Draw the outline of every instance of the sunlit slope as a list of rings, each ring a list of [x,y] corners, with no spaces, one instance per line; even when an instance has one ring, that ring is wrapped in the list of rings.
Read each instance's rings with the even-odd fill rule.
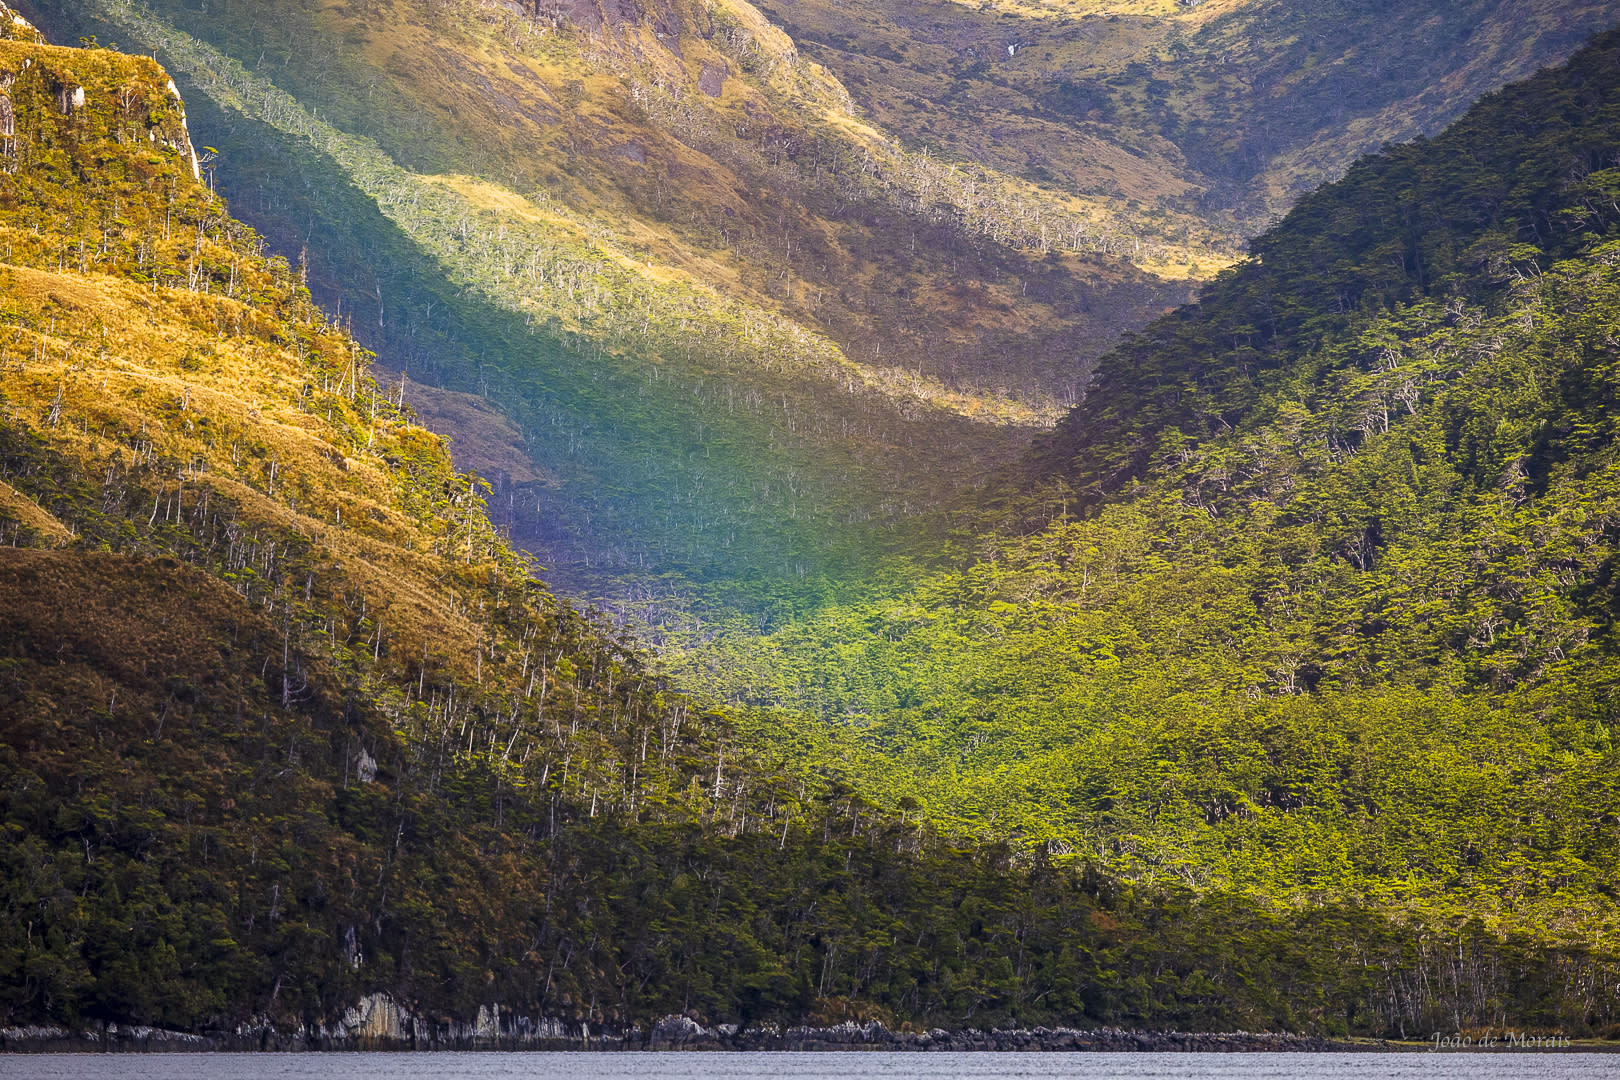
[[[260,655],[255,705],[294,716],[347,708],[357,722],[397,724],[400,738],[503,716],[502,761],[520,760],[532,745],[514,727],[514,704],[582,669],[580,708],[597,693],[585,685],[613,670],[617,685],[589,709],[651,708],[621,693],[646,681],[626,646],[552,598],[489,523],[481,481],[453,470],[443,440],[422,428],[370,375],[370,354],[318,308],[284,260],[266,258],[259,239],[197,178],[184,109],[166,72],[146,57],[0,41],[16,129],[0,185],[0,231],[7,252],[0,280],[6,315],[0,372],[4,481],[0,503],[6,547],[45,546],[69,579],[76,558],[89,576],[117,576],[122,557],[141,575],[215,582],[198,593],[179,592],[153,609],[154,619],[197,598],[210,613],[236,605],[245,624],[276,636],[275,657]],[[126,665],[146,666],[142,641],[133,640],[106,677],[114,688]],[[209,708],[230,708],[231,696],[203,693]],[[497,734],[488,727],[468,744],[489,749]]]
[[[1442,135],[1363,160],[1254,242],[1257,254],[1102,360],[1097,388],[1031,459],[1024,488],[990,494],[980,533],[964,538],[957,564],[763,632],[737,623],[688,650],[688,681],[758,710],[761,736],[806,741],[849,768],[874,798],[917,798],[942,818],[1037,848],[1095,859],[1136,880],[1242,891],[1266,903],[1310,904],[1345,898],[1438,921],[1478,919],[1496,931],[1601,942],[1616,928],[1616,679],[1620,500],[1615,339],[1620,320],[1619,34],[1608,33],[1560,67],[1486,98]]]
[[[925,896],[929,881],[983,880],[964,895],[1002,897],[1024,888],[997,853],[940,847],[916,827],[825,787],[811,762],[789,777],[759,761],[726,720],[668,692],[624,641],[552,597],[489,523],[482,486],[372,378],[368,354],[198,178],[184,110],[166,71],[146,57],[41,45],[0,7],[0,82],[13,127],[0,155],[0,885],[0,1025],[149,1025],[299,1046],[374,993],[410,1011],[423,1044],[466,1036],[481,1013],[537,1018],[626,1028],[690,1008],[711,1023],[765,1017],[786,1025],[852,1006],[909,1011],[922,1022],[959,1010],[966,988],[917,993],[902,967],[861,953],[876,923],[866,883],[898,883],[901,904],[960,906],[961,897]],[[1002,950],[989,940],[968,950],[969,987]],[[1073,874],[1059,888],[1081,908],[1096,894]]]
[[[306,251],[310,286],[353,322],[354,332],[422,379],[494,396],[522,433],[522,448],[551,483],[515,482],[493,501],[516,539],[566,576],[673,570],[705,578],[791,577],[852,570],[899,528],[1002,461],[1080,392],[1093,356],[1119,333],[1187,295],[1116,255],[1150,247],[1080,206],[1065,208],[1023,186],[903,153],[847,113],[840,89],[749,10],[680,13],[681,34],[660,45],[651,15],[597,34],[471,3],[433,10],[393,4],[366,18],[340,8],[138,8],[98,1],[47,16],[102,36],[134,34],[190,80],[219,180],[292,259]],[[298,48],[286,49],[270,23],[308,28]]]
[[[974,161],[1109,205],[1137,230],[1260,230],[1303,192],[1339,176],[1357,155],[1439,129],[1485,92],[1564,58],[1586,37],[1620,20],[1620,4],[1537,0],[1356,4],[1297,3],[1290,0],[1212,0],[1194,5],[1158,0],[1110,3],[1028,0],[982,3],[845,0],[765,0],[762,6],[806,54],[835,73],[874,123],[949,158]]]

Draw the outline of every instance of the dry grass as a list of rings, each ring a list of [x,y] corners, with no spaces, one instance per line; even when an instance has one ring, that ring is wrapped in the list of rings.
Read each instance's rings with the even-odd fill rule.
[[[0,515],[9,516],[25,527],[31,530],[47,545],[58,547],[71,543],[75,538],[70,530],[33,500],[0,480]]]
[[[406,511],[399,501],[399,471],[382,458],[404,442],[443,464],[446,453],[437,436],[382,414],[368,423],[364,414],[373,388],[362,354],[356,354],[361,390],[328,420],[302,400],[311,378],[310,362],[254,333],[221,332],[221,326],[258,327],[263,314],[236,301],[148,287],[109,276],[54,273],[14,266],[5,268],[0,287],[13,313],[25,323],[54,322],[55,332],[25,334],[47,359],[18,359],[15,343],[0,383],[17,416],[91,477],[113,465],[128,469],[146,456],[178,464],[160,484],[191,508],[215,492],[234,500],[245,523],[297,535],[313,544],[313,559],[365,594],[367,609],[380,611],[399,647],[415,651],[431,641],[453,667],[472,670],[477,642],[486,634],[457,604],[469,586],[447,572],[439,531]],[[67,528],[8,487],[3,501],[25,525],[65,543]],[[329,350],[347,350],[347,344],[331,329],[313,338]],[[76,347],[95,328],[96,352]],[[476,567],[450,567],[476,577]]]

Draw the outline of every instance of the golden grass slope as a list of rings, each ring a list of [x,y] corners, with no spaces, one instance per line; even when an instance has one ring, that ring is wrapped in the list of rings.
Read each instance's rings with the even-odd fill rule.
[[[454,586],[443,578],[444,535],[403,509],[397,491],[401,479],[383,457],[404,452],[443,460],[438,439],[401,416],[369,412],[374,387],[359,356],[329,327],[310,339],[344,385],[328,388],[326,416],[299,407],[311,382],[309,361],[259,335],[220,330],[242,325],[270,333],[253,309],[227,299],[177,295],[105,275],[54,273],[13,266],[0,270],[0,287],[13,318],[25,324],[55,324],[55,331],[12,331],[11,360],[1,381],[13,424],[43,437],[52,449],[88,471],[132,470],[145,460],[175,463],[172,473],[159,469],[153,519],[179,520],[219,494],[231,499],[247,522],[309,541],[314,559],[368,592],[395,634],[418,645],[432,639],[455,667],[470,666],[478,631],[456,602]],[[486,533],[464,546],[468,561],[487,562],[495,538]],[[95,327],[95,352],[73,347]],[[37,510],[18,519],[36,529]],[[16,354],[18,346],[34,346],[34,356]],[[352,397],[348,382],[362,380]]]
[[[455,475],[441,439],[417,426],[369,376],[369,354],[313,305],[284,263],[265,261],[251,232],[228,218],[222,202],[191,176],[181,107],[166,73],[148,58],[0,41],[0,74],[8,74],[18,133],[0,189],[0,420],[12,439],[0,519],[10,518],[12,544],[29,535],[60,545],[72,532],[49,507],[57,503],[89,514],[73,485],[99,490],[100,544],[125,544],[131,553],[163,550],[162,525],[212,521],[247,553],[304,548],[305,600],[347,595],[365,608],[374,646],[429,657],[449,674],[479,671],[492,644],[475,596],[498,580],[518,592],[535,587],[483,515],[478,481]],[[261,601],[281,587],[246,560],[231,568],[243,593]],[[128,523],[117,521],[136,490],[151,502]],[[47,483],[40,460],[56,461],[59,474]],[[65,87],[70,107],[65,113],[56,104]]]
[[[547,23],[482,0],[439,6],[409,1],[377,6],[278,3],[277,18],[298,30],[307,49],[290,51],[268,28],[268,9],[231,16],[162,4],[144,10],[124,0],[82,2],[189,72],[201,42],[226,55],[207,61],[216,72],[229,60],[347,137],[369,136],[382,154],[412,175],[478,185],[494,226],[532,226],[535,212],[551,220],[548,243],[563,251],[606,250],[624,268],[658,286],[714,295],[707,325],[760,313],[803,337],[823,339],[874,376],[873,388],[996,422],[1047,421],[1074,398],[1092,358],[1124,328],[1185,297],[1187,288],[1159,280],[1212,271],[1232,258],[1225,240],[1198,235],[1190,218],[1179,234],[1120,229],[1114,205],[909,149],[851,111],[843,88],[749,4],[641,6],[638,16],[617,23],[583,0]],[[220,102],[283,126],[246,93]],[[536,296],[536,307],[569,322],[568,305]],[[499,276],[482,267],[471,278],[481,290],[500,286]],[[219,80],[196,74],[211,95]]]

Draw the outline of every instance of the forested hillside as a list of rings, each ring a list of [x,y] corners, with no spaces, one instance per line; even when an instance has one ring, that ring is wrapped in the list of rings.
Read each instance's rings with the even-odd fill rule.
[[[0,40],[7,116],[14,118],[0,194],[5,321],[0,388],[0,591],[5,891],[4,1007],[12,1018],[132,1020],[186,1025],[268,1013],[319,1020],[380,977],[450,1004],[487,988],[483,973],[543,892],[529,877],[541,865],[506,818],[556,834],[595,816],[686,822],[712,817],[720,752],[716,719],[667,704],[626,646],[546,593],[488,523],[479,480],[454,472],[441,439],[419,428],[370,377],[367,353],[310,301],[297,277],[201,183],[181,104],[166,73],[150,59]],[[686,789],[698,772],[714,779],[713,798]],[[740,788],[732,805],[754,809]]]
[[[1620,469],[1615,457],[1616,327],[1620,325],[1620,35],[1608,33],[1560,68],[1486,98],[1438,139],[1388,149],[1306,199],[1193,304],[1156,322],[1105,358],[1089,396],[1033,454],[1019,484],[989,491],[958,534],[955,555],[764,633],[739,625],[686,654],[691,680],[756,709],[799,709],[797,726],[763,713],[761,736],[813,744],[875,799],[913,798],[964,830],[1096,863],[1140,884],[1174,881],[1292,908],[1347,901],[1444,925],[1473,920],[1495,932],[1595,943],[1615,931],[1619,804],[1615,755]]]
[[[113,1021],[224,1029],[262,1017],[288,1030],[330,1022],[362,994],[384,989],[422,1015],[469,1020],[480,1004],[521,1004],[535,1014],[623,1022],[691,1005],[735,1011],[748,987],[700,910],[710,896],[680,878],[791,848],[807,873],[818,874],[826,827],[884,818],[762,768],[721,719],[667,695],[623,642],[551,597],[488,522],[478,478],[454,472],[441,439],[420,429],[372,378],[366,354],[200,180],[182,106],[165,72],[147,58],[43,46],[15,27],[0,53],[12,131],[0,193],[5,323],[0,386],[0,652],[0,813],[5,819],[0,1001],[5,1021]],[[839,985],[834,966],[812,993],[795,967],[761,1009],[809,1008]],[[879,843],[856,827],[837,851],[840,864]],[[784,942],[768,939],[746,970],[782,961]],[[760,877],[739,878],[737,903],[759,903]],[[620,889],[649,890],[644,904],[609,903]],[[708,989],[703,964],[740,975]]]
[[[628,646],[548,594],[489,524],[478,479],[452,470],[444,448],[371,377],[368,356],[201,180],[182,105],[157,63],[113,52],[46,47],[22,24],[4,23],[0,70],[13,122],[0,189],[4,317],[0,378],[0,1024],[142,1024],[288,1040],[335,1027],[361,996],[382,992],[411,1012],[415,1039],[516,1035],[558,1022],[621,1030],[676,1012],[741,1025],[871,1018],[926,1024],[1064,1023],[1417,1032],[1445,1013],[1591,1028],[1609,1021],[1570,993],[1571,980],[1609,979],[1607,960],[1469,932],[1443,941],[1355,909],[1300,912],[1130,887],[1012,846],[941,838],[912,801],[883,809],[809,759],[772,760],[726,719],[667,692]],[[1467,979],[1420,998],[1392,996],[1392,980],[1452,972],[1461,946]]]
[[[622,1030],[670,1015],[752,1026],[867,1019],[924,1027],[1061,1024],[1403,1035],[1507,1023],[1593,1035],[1617,1030],[1615,696],[1616,322],[1620,315],[1620,190],[1614,181],[1620,34],[1603,37],[1564,67],[1488,99],[1443,138],[1372,158],[1304,204],[1202,297],[1110,354],[1082,407],[971,511],[932,562],[869,559],[884,572],[799,606],[670,627],[676,674],[711,697],[678,695],[632,643],[552,595],[490,518],[491,487],[454,466],[342,318],[313,302],[304,265],[267,255],[263,238],[231,216],[175,86],[157,61],[107,48],[53,48],[0,3],[0,990],[0,1025],[132,1023],[310,1037],[373,992],[407,1007],[430,1042],[458,1031],[535,1031],[544,1020]],[[489,254],[431,192],[494,198],[477,180],[409,173],[194,40],[168,37],[169,47],[228,104],[235,92],[366,184],[361,194],[428,229],[396,251]],[[605,349],[571,377],[622,391]],[[650,394],[624,422],[679,431]],[[435,402],[487,424],[464,398]],[[957,412],[910,413],[917,430]],[[528,343],[523,316],[498,331]],[[477,299],[454,318],[494,317]]]

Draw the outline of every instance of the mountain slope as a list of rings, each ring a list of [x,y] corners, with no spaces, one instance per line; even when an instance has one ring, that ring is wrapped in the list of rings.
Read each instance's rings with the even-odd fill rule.
[[[0,4],[0,72],[14,124],[0,191],[0,783],[0,1023],[160,1024],[270,1045],[385,1034],[395,1012],[405,1045],[548,1044],[637,1029],[675,1012],[767,1032],[774,1025],[870,1018],[921,1025],[1090,1024],[1414,1034],[1453,1024],[1529,1024],[1594,1033],[1612,1026],[1616,959],[1580,933],[1604,920],[1606,789],[1605,738],[1574,697],[1537,715],[1486,711],[1407,688],[1345,728],[1371,750],[1323,741],[1312,701],[1212,717],[1232,725],[1214,774],[1093,770],[1068,794],[1102,813],[1115,849],[1061,865],[1027,842],[976,844],[931,830],[915,797],[885,810],[850,785],[874,771],[859,745],[822,748],[807,728],[793,758],[761,752],[762,736],[666,691],[624,643],[550,596],[489,523],[479,487],[368,373],[368,356],[199,179],[182,106],[162,68],[141,56],[44,46]],[[1193,796],[1235,848],[1255,830],[1332,826],[1332,816],[1297,816],[1288,770],[1303,758],[1325,778],[1347,758],[1363,765],[1340,790],[1379,811],[1379,857],[1411,857],[1412,784],[1429,800],[1496,798],[1467,849],[1442,829],[1419,854],[1474,869],[1514,912],[1489,926],[1417,903],[1371,911],[1332,881],[1304,903],[1255,903],[1256,893],[1112,880],[1097,865],[1168,867],[1197,885],[1210,860],[1156,861]],[[911,668],[891,685],[915,732],[962,722],[916,657],[949,662],[944,615],[1007,642],[947,672],[960,693],[1014,706],[1030,618],[1047,618],[1061,571],[1008,545],[1002,567],[930,583],[938,609],[862,612],[866,646],[879,634]],[[1134,534],[1152,561],[1176,527],[1209,558],[1207,516],[1170,496],[1160,515],[1065,527],[1123,553]],[[1536,340],[1596,341],[1610,305],[1603,251],[1542,276],[1574,281],[1594,302]],[[1118,639],[1051,657],[1101,668],[1130,661],[1128,604],[1094,613]],[[1565,365],[1592,377],[1571,437],[1602,440],[1608,370],[1602,359]],[[1392,730],[1455,736],[1455,759],[1425,764]],[[1167,727],[1148,751],[1194,760],[1208,745]],[[1549,907],[1548,895],[1567,904],[1548,935],[1503,933]],[[1189,557],[1193,583],[1229,583],[1236,575]],[[1142,742],[1124,722],[1103,743],[1117,758]],[[1302,845],[1292,865],[1298,886],[1322,847]],[[1192,713],[1210,692],[1207,684],[1168,700]],[[1021,751],[1054,734],[1034,722],[1018,735]],[[1032,790],[1003,782],[996,813]],[[1490,317],[1531,334],[1515,307]],[[1034,606],[984,604],[987,588]],[[1014,741],[977,740],[982,760]],[[1490,755],[1511,744],[1514,773]],[[1061,853],[1065,833],[1036,836]]]
[[[0,461],[8,497],[0,521],[8,546],[44,546],[4,558],[4,802],[9,912],[5,951],[7,1006],[23,1015],[196,1023],[269,1007],[318,1021],[358,990],[363,952],[402,982],[435,985],[525,911],[521,905],[477,919],[421,918],[481,875],[440,838],[495,824],[537,798],[558,822],[682,790],[685,754],[718,751],[664,707],[626,647],[549,596],[487,522],[477,481],[453,472],[441,440],[420,429],[368,378],[365,352],[315,308],[284,262],[265,259],[255,238],[200,181],[174,84],[150,59],[0,41],[14,131],[0,193],[6,313]],[[663,720],[656,765],[605,783],[656,718]]]
[[[14,127],[0,184],[0,301],[0,882],[0,1024],[157,1024],[270,1046],[390,1033],[353,1015],[400,1017],[408,1045],[574,1042],[593,1032],[642,1030],[671,1012],[754,1026],[875,1016],[917,1022],[1073,1020],[1236,1027],[1292,1012],[1288,997],[1242,990],[1255,970],[1282,987],[1299,964],[1292,923],[1171,898],[1135,899],[1095,876],[944,840],[826,780],[815,761],[773,769],[725,719],[668,693],[621,641],[550,597],[488,523],[477,480],[452,470],[442,440],[420,429],[368,374],[368,357],[198,178],[181,105],[164,70],[146,58],[46,46],[3,20],[0,66]],[[1371,966],[1335,976],[1335,1009],[1365,1027],[1391,1021],[1364,1006]],[[1356,923],[1373,956],[1387,956],[1400,932],[1376,918]],[[1211,976],[1235,987],[1216,1002],[1205,992]],[[1007,963],[1015,941],[1029,948],[1026,963]]]
[[[721,719],[669,698],[621,641],[551,597],[489,524],[477,479],[453,472],[442,440],[422,430],[368,375],[368,354],[312,304],[299,282],[198,178],[181,104],[165,71],[146,58],[41,45],[0,40],[12,135],[0,191],[5,327],[0,382],[0,537],[0,805],[6,929],[0,949],[0,992],[6,1021],[129,1022],[224,1030],[263,1018],[286,1033],[332,1025],[360,995],[383,989],[423,1018],[433,1039],[500,1001],[600,1023],[671,1012],[681,999],[733,1011],[741,989],[695,996],[685,973],[698,957],[724,953],[695,918],[652,941],[639,932],[653,907],[616,908],[615,923],[591,916],[626,879],[647,890],[671,877],[666,857],[711,866],[729,841],[761,856],[790,844],[808,870],[826,850],[810,840],[812,803],[837,817],[850,809],[755,764]],[[698,900],[678,890],[656,908],[669,915]],[[799,984],[789,977],[769,1008],[786,1009]]]
[[[837,75],[875,122],[917,144],[1085,195],[1111,197],[1130,221],[1191,219],[1207,230],[1254,233],[1319,183],[1337,178],[1358,155],[1443,128],[1481,95],[1569,55],[1586,37],[1613,24],[1620,10],[1608,3],[1516,2],[1331,4],[1246,0],[1184,4],[1148,2],[898,3],[812,0],[762,6],[813,57]]]
[[[968,534],[971,556],[762,635],[739,625],[688,655],[690,681],[754,708],[800,710],[796,725],[762,712],[761,734],[814,740],[877,798],[913,797],[964,828],[1098,861],[1137,882],[1172,880],[1292,906],[1348,900],[1450,926],[1477,919],[1495,932],[1601,942],[1616,926],[1615,633],[1620,478],[1615,458],[1615,328],[1620,322],[1614,146],[1620,33],[1599,36],[1566,65],[1487,98],[1442,136],[1365,159],[1255,242],[1255,256],[1103,359],[1097,385],[1032,462],[1025,487],[1000,494],[1001,535]]]
[[[1610,4],[1410,5],[1375,12],[1266,3],[1016,7],[799,5],[779,12],[790,38],[747,3],[573,3],[522,9],[490,0],[243,4],[77,0],[36,8],[62,38],[94,33],[160,52],[183,79],[238,209],[292,260],[302,252],[313,292],[418,381],[493,398],[516,430],[506,457],[527,456],[532,467],[496,477],[492,513],[575,594],[674,598],[694,582],[725,587],[734,602],[757,612],[772,593],[873,574],[880,553],[915,548],[927,518],[1081,397],[1097,358],[1122,332],[1145,324],[1231,260],[1244,234],[1362,148],[1440,122],[1481,90],[1559,56],[1616,10]]]

